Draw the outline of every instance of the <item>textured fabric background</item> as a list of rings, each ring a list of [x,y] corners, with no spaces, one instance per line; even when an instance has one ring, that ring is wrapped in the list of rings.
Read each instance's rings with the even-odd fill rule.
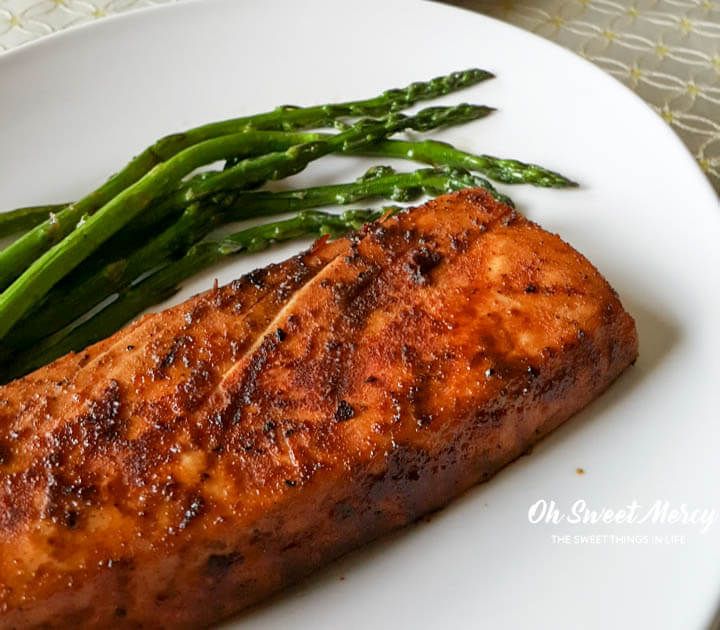
[[[598,0],[448,0],[453,4],[497,17],[557,42],[589,59],[625,83],[651,104],[684,140],[716,188],[720,192],[720,0],[644,0],[628,1]],[[107,15],[175,1],[171,0],[0,0],[0,51],[9,49],[69,26],[102,18]]]
[[[640,95],[671,125],[689,147],[717,190],[720,191],[720,0],[645,0],[627,1],[599,0],[537,0],[533,1],[471,0],[452,0],[452,4],[483,12],[515,24],[558,43],[578,53],[612,74]]]

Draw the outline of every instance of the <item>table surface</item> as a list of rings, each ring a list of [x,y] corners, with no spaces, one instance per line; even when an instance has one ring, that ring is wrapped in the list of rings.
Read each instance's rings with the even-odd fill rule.
[[[448,0],[451,4],[490,15],[514,24],[554,41],[592,61],[634,90],[660,114],[685,142],[716,189],[720,192],[720,0],[537,0],[527,1],[501,0]],[[172,0],[0,0],[0,51],[8,50],[70,26],[100,19],[108,15],[176,1]]]

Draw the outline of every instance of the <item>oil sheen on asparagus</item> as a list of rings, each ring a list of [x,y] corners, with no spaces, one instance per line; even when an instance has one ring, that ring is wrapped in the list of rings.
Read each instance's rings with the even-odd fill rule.
[[[337,236],[378,218],[380,210],[355,210],[337,214],[310,210],[376,200],[408,201],[473,187],[485,188],[499,201],[512,205],[511,199],[488,182],[560,188],[576,186],[572,180],[543,166],[459,148],[432,137],[391,137],[406,130],[427,134],[443,127],[466,124],[489,116],[495,108],[471,103],[430,107],[408,115],[400,112],[420,102],[437,98],[493,78],[489,71],[472,68],[386,91],[367,99],[302,107],[283,105],[266,112],[211,123],[161,138],[145,149],[102,185],[75,201],[28,206],[0,213],[0,238],[16,237],[0,254],[0,382],[8,381],[110,334],[143,311],[172,295],[187,278],[236,254],[261,250],[276,242],[322,234]],[[414,161],[431,167],[402,173],[388,166],[376,165],[354,181],[303,188],[266,189],[265,184],[294,175],[315,161],[330,155]],[[298,214],[226,233],[230,223],[289,213]],[[220,170],[208,168],[220,160],[226,165]],[[218,227],[226,230],[225,236],[212,236]]]

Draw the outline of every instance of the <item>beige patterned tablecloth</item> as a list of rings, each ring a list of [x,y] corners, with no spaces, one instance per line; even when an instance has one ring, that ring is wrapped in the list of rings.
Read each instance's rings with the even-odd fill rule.
[[[589,59],[625,83],[655,108],[680,136],[691,150],[717,190],[720,191],[720,0],[526,0],[448,0],[453,4],[498,17],[557,42]],[[0,0],[0,51],[10,49],[58,30],[116,13],[174,1],[170,0]]]
[[[720,193],[720,0],[537,0],[533,1],[493,0],[451,0],[452,4],[484,12],[522,27],[567,47],[600,66],[634,90],[660,114],[684,140],[715,187]]]

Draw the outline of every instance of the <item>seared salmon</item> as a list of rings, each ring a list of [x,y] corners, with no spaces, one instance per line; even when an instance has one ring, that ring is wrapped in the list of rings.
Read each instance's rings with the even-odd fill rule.
[[[206,292],[166,311],[147,315],[107,339],[0,388],[0,628],[202,627],[226,618],[350,550],[446,504],[453,497],[495,473],[601,393],[637,356],[636,324],[598,271],[570,246],[479,189],[441,197],[333,242],[319,241],[309,251]]]

